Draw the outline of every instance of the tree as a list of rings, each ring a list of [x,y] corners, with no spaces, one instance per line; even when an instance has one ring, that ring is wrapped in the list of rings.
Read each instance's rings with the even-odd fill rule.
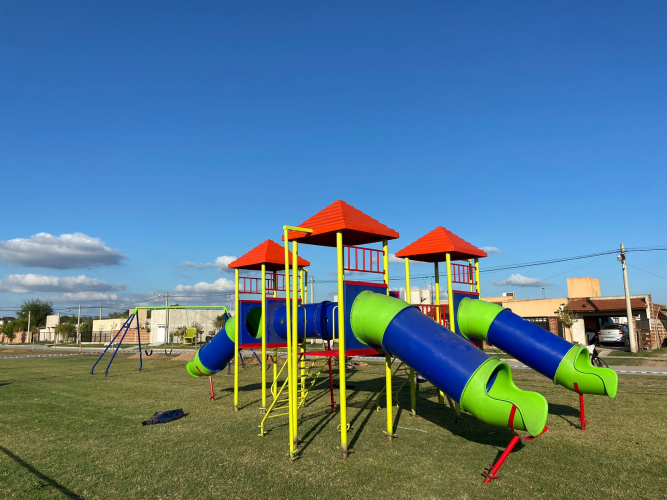
[[[561,305],[557,311],[555,311],[558,321],[565,331],[569,331],[570,340],[571,342],[572,336],[571,329],[574,323],[575,318],[575,314],[571,311],[569,303],[567,304]],[[566,341],[567,339],[567,333],[565,333]]]
[[[70,340],[76,336],[76,326],[71,323],[62,323],[55,327],[55,333],[61,336],[61,339],[64,341]]]
[[[204,333],[204,331],[203,327],[200,323],[194,322],[191,324],[191,328],[195,328],[198,337]]]
[[[121,312],[117,312],[111,313],[106,317],[109,319],[113,319],[128,318],[129,316],[129,309],[128,310]]]
[[[30,312],[31,326],[43,327],[46,326],[46,317],[53,314],[52,302],[43,301],[40,299],[33,299],[31,300],[25,300],[17,312],[18,319],[23,319],[27,321]]]
[[[14,326],[15,326],[13,321],[10,321],[0,325],[0,333],[1,333],[11,342],[13,341],[16,335],[16,331],[14,330]]]
[[[181,326],[177,328],[172,332],[170,332],[171,341],[173,342],[175,341],[179,343],[186,333],[187,328],[185,326]]]
[[[93,327],[93,323],[92,319],[88,319],[86,320],[81,322],[80,327],[80,333],[83,334],[88,334],[92,333]]]
[[[226,322],[227,319],[225,314],[223,314],[217,316],[214,322],[214,326],[216,330],[220,330],[225,326]]]

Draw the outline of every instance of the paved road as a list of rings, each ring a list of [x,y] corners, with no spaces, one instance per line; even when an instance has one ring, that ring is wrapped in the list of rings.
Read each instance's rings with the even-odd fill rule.
[[[652,367],[630,366],[610,366],[610,368],[620,374],[643,375],[658,375],[667,376],[667,367]],[[526,365],[509,362],[510,366],[517,369],[532,369]]]

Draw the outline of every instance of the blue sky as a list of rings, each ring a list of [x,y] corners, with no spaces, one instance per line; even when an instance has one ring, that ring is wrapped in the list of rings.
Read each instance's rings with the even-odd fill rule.
[[[279,241],[282,224],[297,224],[337,199],[343,199],[402,233],[389,249],[394,252],[441,224],[474,244],[500,249],[482,262],[483,267],[594,253],[615,248],[666,245],[664,209],[667,60],[666,4],[662,2],[205,2],[4,2],[0,8],[0,156],[4,199],[0,232],[0,308],[9,308],[35,296],[52,299],[59,309],[82,303],[122,304],[162,293],[196,295],[196,290],[221,290],[229,274],[212,264],[219,257],[240,255],[268,237]],[[567,276],[599,276],[604,295],[622,294],[621,267],[614,256],[482,275],[485,296],[515,290],[520,298],[541,297],[541,286],[492,285],[515,274],[548,282],[547,296],[565,296]],[[631,292],[653,294],[656,301],[667,302],[667,251],[629,254]],[[330,280],[335,261],[333,250],[306,248],[316,280]],[[329,298],[329,284],[316,287],[318,299]],[[219,304],[221,296],[182,299]],[[402,266],[392,267],[393,276],[402,275]],[[184,268],[183,262],[211,265]],[[431,281],[426,278],[412,283],[422,287]]]

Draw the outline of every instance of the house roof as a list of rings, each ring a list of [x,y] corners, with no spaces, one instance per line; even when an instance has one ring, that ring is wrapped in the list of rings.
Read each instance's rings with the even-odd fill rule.
[[[262,264],[266,264],[266,271],[277,271],[285,268],[284,255],[284,247],[273,241],[268,239],[263,242],[251,250],[228,265],[228,267],[233,269],[256,270],[261,270]],[[310,262],[298,256],[298,267],[306,267],[310,266]],[[292,263],[292,252],[289,252],[289,262]]]
[[[439,226],[403,249],[397,252],[395,256],[425,262],[442,262],[446,260],[446,254],[449,253],[452,260],[466,260],[479,257],[487,257],[487,253],[461,238],[452,232],[441,226]]]
[[[625,299],[621,298],[617,299],[606,299],[584,298],[575,298],[569,300],[570,309],[574,312],[601,312],[624,311],[626,310],[626,304]],[[646,303],[644,298],[631,298],[631,310],[646,309]]]
[[[336,233],[340,231],[343,236],[343,243],[347,245],[356,245],[367,244],[392,239],[399,238],[399,233],[376,220],[349,204],[341,200],[337,200],[313,216],[301,223],[298,227],[313,229],[313,233],[304,233],[292,231],[288,232],[288,239],[303,243],[324,246],[336,246]]]

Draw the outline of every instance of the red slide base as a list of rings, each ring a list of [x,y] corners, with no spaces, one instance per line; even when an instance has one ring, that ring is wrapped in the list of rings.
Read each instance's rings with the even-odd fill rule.
[[[517,408],[513,405],[509,419],[509,426],[513,433],[515,434],[506,448],[496,462],[489,467],[489,472],[485,471],[481,474],[485,477],[484,484],[489,484],[491,481],[500,477],[498,473],[503,464],[519,441],[531,441],[538,438],[548,431],[548,427],[545,426],[542,432],[538,436],[532,437],[520,437],[513,428],[514,418]]]

